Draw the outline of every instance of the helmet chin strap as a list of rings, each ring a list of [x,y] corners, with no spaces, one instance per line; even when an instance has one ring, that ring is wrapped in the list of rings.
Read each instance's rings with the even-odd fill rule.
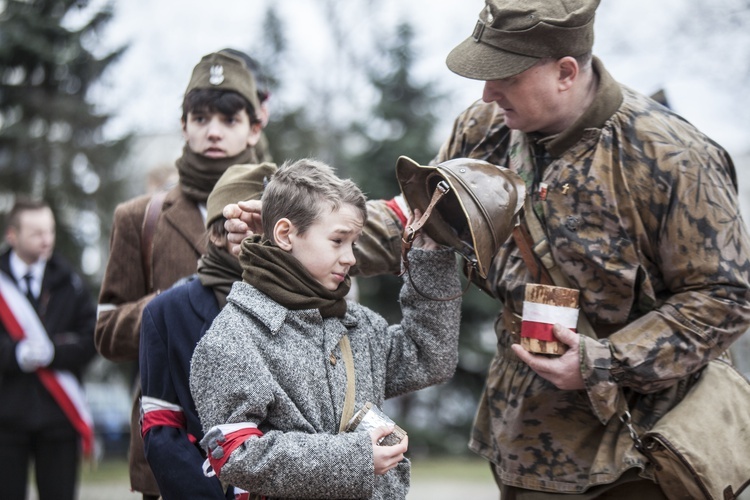
[[[467,285],[460,293],[450,297],[442,298],[428,296],[421,292],[413,282],[409,268],[408,254],[411,249],[414,240],[431,215],[434,207],[451,189],[450,185],[443,179],[437,185],[433,194],[430,202],[419,219],[405,227],[402,237],[402,249],[401,254],[402,270],[399,274],[400,277],[405,273],[409,272],[409,279],[414,289],[422,296],[431,300],[442,301],[448,301],[456,299],[466,293],[471,283],[471,276],[474,266],[469,266],[467,278]]]

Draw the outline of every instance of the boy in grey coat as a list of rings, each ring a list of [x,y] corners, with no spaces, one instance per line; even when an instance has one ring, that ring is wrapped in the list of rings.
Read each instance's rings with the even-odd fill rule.
[[[283,165],[269,182],[263,196],[263,227],[267,240],[256,237],[244,240],[240,256],[244,280],[234,284],[226,305],[195,349],[191,364],[190,387],[206,435],[201,444],[207,449],[211,468],[222,480],[251,492],[251,498],[370,498],[394,500],[407,496],[411,466],[405,456],[409,437],[392,446],[377,444],[394,429],[385,426],[369,431],[341,432],[353,412],[344,409],[348,391],[355,410],[370,402],[378,406],[386,399],[449,380],[456,369],[461,299],[440,302],[427,299],[413,288],[430,297],[452,297],[461,291],[453,250],[443,249],[426,236],[417,239],[409,256],[411,280],[407,278],[400,294],[403,323],[389,326],[382,316],[359,304],[345,299],[351,285],[348,273],[355,260],[352,252],[366,219],[365,197],[351,181],[338,179],[327,165],[307,159]],[[346,361],[349,351],[354,359],[351,367]]]

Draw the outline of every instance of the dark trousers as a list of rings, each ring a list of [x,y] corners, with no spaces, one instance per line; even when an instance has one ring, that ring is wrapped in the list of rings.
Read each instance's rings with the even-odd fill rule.
[[[67,422],[62,425],[31,431],[0,424],[0,482],[3,500],[25,500],[29,473],[29,463],[34,461],[36,482],[39,500],[75,500],[77,487],[80,451],[78,434]]]
[[[618,480],[611,484],[597,486],[590,488],[587,492],[579,494],[549,493],[522,489],[508,486],[501,483],[495,469],[494,464],[490,464],[495,480],[499,487],[501,500],[619,500],[667,500],[666,496],[656,483],[647,479],[640,478],[636,469],[627,470]]]

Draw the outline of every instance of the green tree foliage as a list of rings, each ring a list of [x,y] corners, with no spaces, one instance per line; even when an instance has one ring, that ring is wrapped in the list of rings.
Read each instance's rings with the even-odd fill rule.
[[[278,94],[283,94],[284,90],[282,75],[287,54],[288,45],[285,34],[285,26],[277,11],[277,5],[271,5],[266,11],[263,24],[263,36],[258,49],[247,51],[259,61],[271,89],[270,120],[265,129],[265,133],[269,140],[271,153],[276,163],[281,164],[286,160],[319,155],[321,135],[306,106],[285,104]]]
[[[421,83],[416,81],[413,68],[417,57],[414,47],[414,32],[411,24],[403,23],[396,27],[392,43],[381,50],[384,61],[369,70],[370,82],[376,91],[377,101],[370,111],[359,116],[353,131],[358,140],[357,144],[363,150],[348,159],[347,164],[353,177],[367,192],[370,198],[390,198],[399,191],[395,175],[395,166],[398,156],[405,155],[425,165],[436,155],[439,144],[434,137],[435,125],[439,120],[434,111],[436,103],[445,97],[436,90],[434,82]]]
[[[10,0],[0,3],[0,212],[7,212],[17,194],[46,199],[55,211],[58,222],[58,248],[78,267],[82,267],[82,256],[86,248],[98,249],[107,235],[111,215],[121,187],[114,174],[114,168],[126,149],[129,140],[105,141],[101,130],[110,116],[97,111],[86,97],[106,69],[122,55],[124,48],[98,58],[91,53],[100,32],[111,18],[111,10],[106,8],[88,16],[88,21],[75,28],[67,26],[70,16],[86,14],[87,0]]]

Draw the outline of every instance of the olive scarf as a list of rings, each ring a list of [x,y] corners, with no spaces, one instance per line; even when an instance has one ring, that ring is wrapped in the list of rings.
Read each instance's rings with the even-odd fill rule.
[[[212,288],[217,299],[220,310],[226,305],[226,298],[230,291],[233,283],[242,279],[242,269],[239,262],[235,256],[209,243],[207,246],[207,252],[200,259],[198,263],[197,274],[200,281],[203,286]]]
[[[182,192],[190,199],[198,203],[205,203],[213,187],[228,167],[237,164],[251,164],[258,163],[254,147],[249,147],[236,156],[217,159],[208,158],[192,151],[187,144],[183,147],[183,154],[176,162]]]
[[[345,297],[350,290],[351,282],[348,276],[335,291],[331,291],[315,280],[296,258],[267,240],[261,241],[259,235],[243,240],[239,261],[243,270],[242,276],[244,281],[252,285],[283,306],[291,310],[318,309],[323,317],[343,317],[347,308]]]

